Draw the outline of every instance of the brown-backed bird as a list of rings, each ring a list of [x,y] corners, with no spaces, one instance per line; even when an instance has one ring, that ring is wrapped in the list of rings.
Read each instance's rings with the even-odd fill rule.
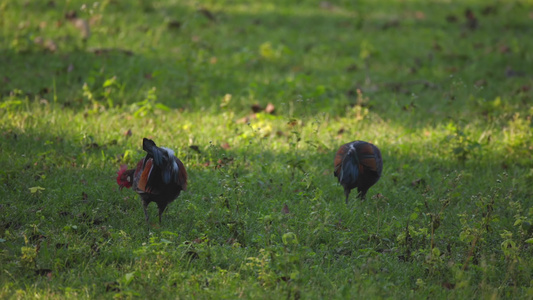
[[[369,188],[375,184],[380,179],[383,167],[381,152],[376,146],[368,142],[362,141],[355,141],[342,145],[337,152],[334,161],[334,174],[338,179],[339,183],[343,186],[347,205],[349,195],[352,189],[357,188],[358,192],[358,197],[363,201]]]

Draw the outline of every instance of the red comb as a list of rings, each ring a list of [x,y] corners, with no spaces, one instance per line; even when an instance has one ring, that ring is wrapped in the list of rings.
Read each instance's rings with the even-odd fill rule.
[[[120,187],[121,190],[123,187],[127,187],[129,188],[131,186],[129,182],[126,181],[126,182],[121,178],[123,173],[127,170],[127,165],[123,164],[125,165],[121,165],[120,169],[117,172],[118,175],[116,181],[117,179],[117,183]]]

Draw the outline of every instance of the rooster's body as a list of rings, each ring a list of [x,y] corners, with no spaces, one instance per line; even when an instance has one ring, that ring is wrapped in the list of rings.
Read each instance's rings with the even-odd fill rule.
[[[338,179],[339,183],[344,187],[344,191],[346,198],[346,205],[348,202],[348,198],[351,191],[354,187],[358,189],[358,198],[364,199],[369,188],[375,184],[379,179],[382,173],[383,165],[381,154],[379,149],[374,145],[370,143],[362,141],[356,141],[342,145],[339,149],[336,154],[334,162],[334,174]]]
[[[154,202],[157,204],[159,212],[159,221],[161,224],[161,217],[168,204],[175,200],[179,195],[182,190],[186,190],[187,184],[187,172],[182,162],[175,156],[172,150],[162,147],[157,147],[152,140],[143,138],[143,150],[147,153],[145,157],[139,161],[135,169],[128,169],[124,164],[118,172],[117,182],[122,190],[123,187],[131,188],[140,195],[143,205],[146,222],[149,220],[147,209],[149,203]]]

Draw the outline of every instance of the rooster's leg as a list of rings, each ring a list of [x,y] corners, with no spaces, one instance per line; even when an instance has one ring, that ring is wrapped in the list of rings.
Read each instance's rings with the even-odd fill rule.
[[[358,187],[358,197],[361,201],[365,200],[367,191],[369,190],[367,189],[359,189]]]
[[[145,219],[147,223],[149,222],[149,218],[147,210],[148,202],[144,201],[143,202],[143,206],[145,217]]]
[[[351,191],[349,188],[344,188],[344,193],[346,198],[345,201],[346,205],[348,205],[348,201],[349,195]]]
[[[166,204],[160,204],[162,205],[158,205],[159,213],[159,222],[161,225],[161,221],[162,215],[166,208]]]

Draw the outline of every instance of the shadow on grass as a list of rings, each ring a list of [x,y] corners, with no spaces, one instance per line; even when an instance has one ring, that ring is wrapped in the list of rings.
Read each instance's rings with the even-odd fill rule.
[[[151,87],[157,87],[157,101],[173,108],[195,110],[210,108],[214,114],[223,96],[228,93],[235,96],[229,108],[242,115],[252,104],[272,102],[280,109],[281,104],[310,99],[306,110],[311,114],[323,111],[341,115],[358,101],[356,90],[361,89],[370,99],[367,105],[384,119],[415,127],[428,120],[428,113],[439,121],[452,114],[447,111],[463,110],[471,96],[490,100],[506,94],[527,82],[520,77],[506,77],[505,68],[509,67],[513,70],[521,65],[523,52],[485,55],[483,51],[498,46],[485,42],[487,37],[501,35],[495,28],[520,36],[525,33],[519,21],[503,21],[500,15],[503,8],[497,5],[468,4],[480,24],[469,30],[464,5],[401,3],[326,5],[318,8],[315,3],[293,4],[273,4],[266,10],[261,5],[224,3],[211,9],[175,4],[158,7],[141,2],[133,4],[131,15],[139,17],[139,24],[121,29],[119,24],[104,20],[94,25],[93,34],[84,51],[71,31],[59,27],[59,49],[51,54],[30,40],[28,50],[21,53],[5,48],[0,51],[0,62],[3,66],[1,92],[4,96],[17,89],[32,98],[58,102],[76,109],[84,109],[92,104],[83,90],[84,82],[93,93],[94,100],[103,105],[126,105],[145,100]],[[20,9],[38,20],[43,10],[54,11],[56,22],[65,22],[59,7],[44,7],[40,4],[30,4]],[[124,3],[111,2],[107,8],[110,20],[123,14]],[[481,80],[485,82],[483,90],[455,87],[464,83],[469,86]],[[368,70],[360,56],[367,43],[369,48]],[[118,84],[111,89],[104,87],[106,81],[115,77]],[[152,31],[161,32],[157,43],[150,45]],[[404,111],[413,111],[416,118],[403,118]],[[449,49],[436,50],[435,42]],[[450,74],[459,79],[449,80]],[[146,44],[138,46],[145,38]]]

